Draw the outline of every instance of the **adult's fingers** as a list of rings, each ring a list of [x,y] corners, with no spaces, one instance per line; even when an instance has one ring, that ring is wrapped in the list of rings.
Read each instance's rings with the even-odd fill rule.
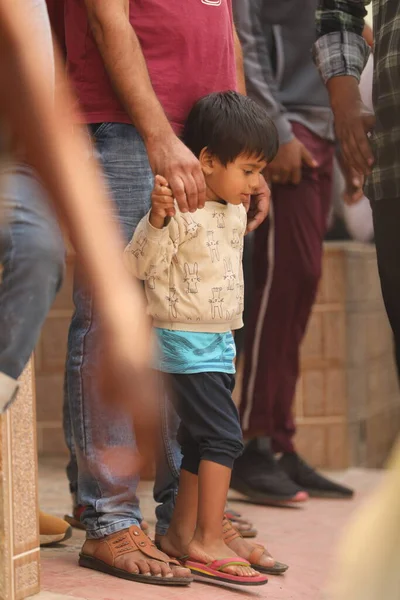
[[[256,211],[248,221],[246,230],[246,234],[247,234],[257,229],[265,219],[266,215],[263,215],[265,214]]]
[[[170,186],[172,190],[174,198],[176,199],[178,205],[181,212],[185,213],[189,211],[189,208],[185,191],[185,187],[183,179],[179,175],[175,175],[170,178]]]
[[[253,196],[251,200],[252,205],[248,215],[252,215],[248,220],[247,228],[246,233],[253,231],[258,228],[268,215],[270,202],[270,190],[266,184],[264,191],[256,196]]]
[[[206,200],[206,186],[204,176],[200,166],[200,163],[193,169],[192,173],[197,189],[197,208],[203,208],[205,204]]]
[[[338,136],[342,146],[342,152],[349,166],[353,168],[357,171],[367,175],[370,171],[374,159],[363,122],[360,118],[351,124],[353,125],[345,128],[342,131],[338,130]]]
[[[181,178],[183,182],[186,195],[187,203],[189,210],[193,213],[198,207],[198,191],[196,183],[192,174],[190,173],[181,174]]]
[[[285,185],[289,183],[291,179],[291,171],[286,167],[282,167],[279,173],[279,178],[278,183]]]
[[[296,165],[293,169],[291,175],[291,183],[295,185],[298,185],[301,181],[302,173],[301,169],[301,165]]]
[[[315,160],[313,156],[309,151],[304,145],[302,145],[301,150],[301,160],[307,165],[312,168],[316,168],[318,165],[317,161]]]

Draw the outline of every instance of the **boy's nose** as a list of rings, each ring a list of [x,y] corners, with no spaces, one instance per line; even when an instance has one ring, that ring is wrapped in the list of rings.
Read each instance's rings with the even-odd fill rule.
[[[250,183],[251,187],[251,193],[254,194],[257,190],[259,188],[260,182],[260,175],[258,174],[254,174],[251,179]]]

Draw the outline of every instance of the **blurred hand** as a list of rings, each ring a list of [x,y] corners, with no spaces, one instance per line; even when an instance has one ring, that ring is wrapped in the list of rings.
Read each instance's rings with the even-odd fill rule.
[[[364,176],[370,173],[374,160],[367,134],[373,130],[375,123],[375,116],[368,112],[361,100],[357,80],[352,76],[332,77],[327,84],[335,120],[335,128],[337,137],[340,143],[343,157],[349,168]]]
[[[245,207],[247,211],[248,218],[246,234],[258,228],[268,215],[271,195],[269,187],[262,174],[260,177],[260,185],[257,191],[249,197],[249,203]]]
[[[345,190],[343,195],[343,199],[346,204],[350,205],[355,204],[360,201],[363,196],[364,175],[360,175],[352,168],[347,166],[343,166],[342,169],[346,184]]]
[[[198,160],[192,153],[175,134],[169,134],[162,139],[152,141],[147,143],[147,150],[150,164],[154,173],[163,176],[168,183],[177,202],[181,212],[193,212],[199,208],[203,208],[206,200],[206,189],[204,177]]]
[[[274,160],[268,165],[267,170],[272,183],[287,184],[291,184],[298,185],[301,180],[301,171],[303,163],[312,168],[316,168],[318,164],[304,145],[297,138],[293,138],[291,141],[280,145],[278,152]]]

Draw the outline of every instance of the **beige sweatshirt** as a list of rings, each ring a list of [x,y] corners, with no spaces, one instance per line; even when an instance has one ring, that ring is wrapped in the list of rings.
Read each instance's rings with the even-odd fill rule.
[[[247,219],[245,207],[206,201],[205,207],[193,213],[181,213],[176,208],[176,214],[162,230],[151,226],[148,215],[140,222],[131,241],[125,251],[125,261],[130,272],[137,277],[144,280],[149,312],[153,319],[155,327],[174,330],[209,332],[225,332],[243,327],[244,290],[242,265],[243,241]]]

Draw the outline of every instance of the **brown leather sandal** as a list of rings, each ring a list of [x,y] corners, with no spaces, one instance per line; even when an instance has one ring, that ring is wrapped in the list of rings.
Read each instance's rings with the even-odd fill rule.
[[[275,575],[283,574],[289,568],[286,564],[276,561],[272,567],[268,567],[258,564],[263,554],[267,552],[266,548],[260,544],[255,544],[254,548],[247,559],[253,569],[254,569],[261,573]],[[234,539],[243,537],[240,533],[227,518],[224,518],[223,523],[223,540],[228,546]]]
[[[115,576],[120,578],[138,582],[159,585],[182,586],[187,586],[193,581],[193,577],[160,577],[149,575],[131,573],[115,566],[115,561],[119,556],[129,553],[140,552],[150,559],[165,563],[169,565],[182,566],[177,560],[169,558],[166,554],[160,552],[139,527],[133,525],[128,529],[123,530],[100,539],[86,539],[79,558],[79,565],[83,567],[88,568]]]

